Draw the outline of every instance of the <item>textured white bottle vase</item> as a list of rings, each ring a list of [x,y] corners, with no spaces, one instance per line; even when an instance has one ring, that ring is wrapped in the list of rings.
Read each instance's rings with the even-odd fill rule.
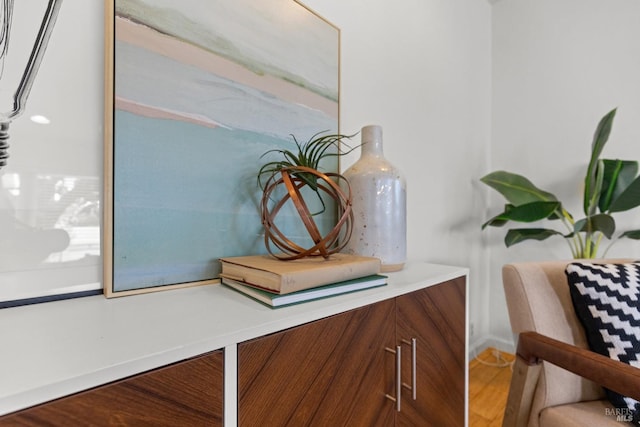
[[[362,128],[361,133],[362,142],[360,159],[345,171],[343,175],[350,183],[353,197],[352,204],[354,219],[352,236],[342,252],[380,258],[383,272],[397,271],[402,269],[406,260],[406,181],[400,171],[383,157],[382,126],[370,125]]]

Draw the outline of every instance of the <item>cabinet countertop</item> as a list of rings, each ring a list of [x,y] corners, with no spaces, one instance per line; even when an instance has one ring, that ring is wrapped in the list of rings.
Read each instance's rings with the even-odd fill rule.
[[[0,310],[0,415],[18,410],[224,347],[417,290],[468,274],[467,268],[410,261],[400,272],[388,273],[389,285],[381,287],[277,309],[272,309],[219,284],[192,287],[110,299],[98,296],[52,302]]]

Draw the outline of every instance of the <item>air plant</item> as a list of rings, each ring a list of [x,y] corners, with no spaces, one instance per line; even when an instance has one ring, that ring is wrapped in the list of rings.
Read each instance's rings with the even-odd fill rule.
[[[360,145],[352,147],[345,143],[344,140],[353,138],[357,133],[351,135],[335,134],[321,135],[329,131],[322,131],[315,134],[306,142],[300,143],[295,136],[291,135],[297,147],[297,152],[286,149],[271,149],[264,153],[261,158],[271,153],[278,153],[282,155],[282,159],[268,162],[261,167],[257,175],[258,186],[264,191],[269,182],[273,180],[275,176],[283,170],[287,170],[289,174],[300,180],[310,188],[318,197],[322,205],[322,210],[311,215],[317,215],[323,213],[326,209],[325,203],[321,194],[318,182],[318,176],[308,170],[320,171],[320,162],[327,157],[346,155],[351,152]],[[341,145],[345,145],[346,151]]]

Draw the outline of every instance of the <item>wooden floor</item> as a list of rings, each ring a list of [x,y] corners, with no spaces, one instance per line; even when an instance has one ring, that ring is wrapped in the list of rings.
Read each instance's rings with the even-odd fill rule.
[[[492,348],[488,348],[470,361],[469,370],[469,427],[501,427],[504,409],[506,402],[512,372],[509,364],[515,357],[511,354],[498,351]],[[504,365],[508,366],[499,367],[494,365]]]

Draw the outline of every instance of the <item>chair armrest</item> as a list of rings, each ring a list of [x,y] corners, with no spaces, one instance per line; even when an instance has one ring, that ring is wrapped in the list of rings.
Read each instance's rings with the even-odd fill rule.
[[[531,411],[533,398],[543,361],[553,364],[625,396],[640,400],[640,369],[604,356],[586,349],[581,348],[553,339],[535,332],[528,331],[519,334],[516,356],[502,427],[524,427],[528,425]]]
[[[596,383],[620,394],[640,401],[640,369],[589,350],[577,347],[545,336],[535,332],[524,332],[519,335],[517,350],[517,355],[530,365],[537,364],[542,360],[560,367]]]

